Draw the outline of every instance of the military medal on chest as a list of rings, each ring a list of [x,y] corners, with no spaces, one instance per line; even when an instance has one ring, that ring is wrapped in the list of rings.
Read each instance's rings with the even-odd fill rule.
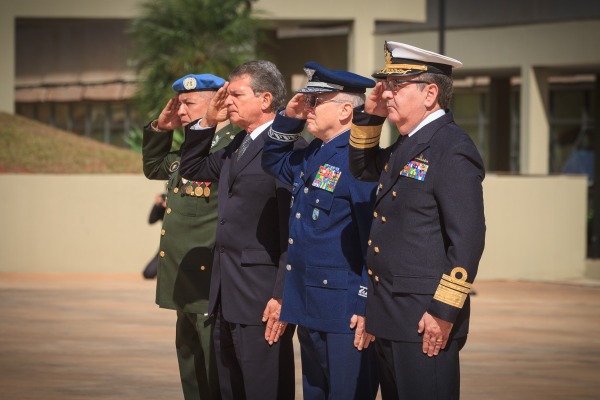
[[[211,182],[206,182],[190,181],[182,177],[182,183],[184,186],[184,191],[188,196],[204,197],[208,198],[210,196],[211,192],[210,188]]]
[[[400,176],[403,176],[421,181],[424,181],[429,168],[428,160],[424,158],[423,154],[410,161],[405,165],[400,173]]]
[[[328,164],[323,164],[325,165],[320,166],[315,178],[312,183],[312,186],[320,188],[330,192],[333,192],[338,181],[341,175],[340,167],[333,166]]]

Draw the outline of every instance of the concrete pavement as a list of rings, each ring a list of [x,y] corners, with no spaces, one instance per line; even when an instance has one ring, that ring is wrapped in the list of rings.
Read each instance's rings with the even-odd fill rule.
[[[53,400],[114,399],[122,400],[181,399],[174,343],[175,312],[160,309],[154,305],[155,281],[144,281],[140,275],[111,275],[15,274],[1,273],[0,281],[0,400]],[[600,281],[554,283],[479,281],[474,285],[478,295],[472,297],[472,321],[470,337],[462,353],[462,400],[563,399],[600,399]],[[299,356],[297,362],[297,398],[301,399]]]

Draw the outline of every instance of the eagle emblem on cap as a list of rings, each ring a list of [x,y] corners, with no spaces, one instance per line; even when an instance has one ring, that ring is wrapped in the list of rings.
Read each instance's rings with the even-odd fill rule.
[[[392,54],[388,48],[388,45],[386,41],[384,45],[385,63],[387,65],[392,64]]]
[[[313,76],[316,71],[315,69],[308,68],[304,68],[304,70],[308,78],[308,81],[311,81]]]
[[[193,77],[189,77],[183,80],[183,87],[187,90],[192,90],[196,88],[197,84],[196,79]]]

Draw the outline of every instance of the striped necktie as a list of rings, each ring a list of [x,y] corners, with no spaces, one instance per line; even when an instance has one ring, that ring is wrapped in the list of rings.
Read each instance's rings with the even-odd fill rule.
[[[252,141],[252,138],[250,134],[246,134],[246,136],[243,141],[238,150],[237,160],[239,160],[248,147]]]

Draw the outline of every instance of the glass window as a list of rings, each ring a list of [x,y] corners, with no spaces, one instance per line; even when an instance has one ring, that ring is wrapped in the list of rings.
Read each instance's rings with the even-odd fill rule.
[[[550,173],[559,173],[587,174],[590,186],[593,181],[594,169],[594,129],[595,125],[592,115],[594,96],[592,88],[576,87],[556,87],[550,89]]]
[[[487,168],[488,156],[489,131],[488,108],[489,97],[488,92],[478,89],[456,91],[453,96],[452,104],[451,108],[454,115],[455,122],[468,133],[478,148],[482,156]]]

